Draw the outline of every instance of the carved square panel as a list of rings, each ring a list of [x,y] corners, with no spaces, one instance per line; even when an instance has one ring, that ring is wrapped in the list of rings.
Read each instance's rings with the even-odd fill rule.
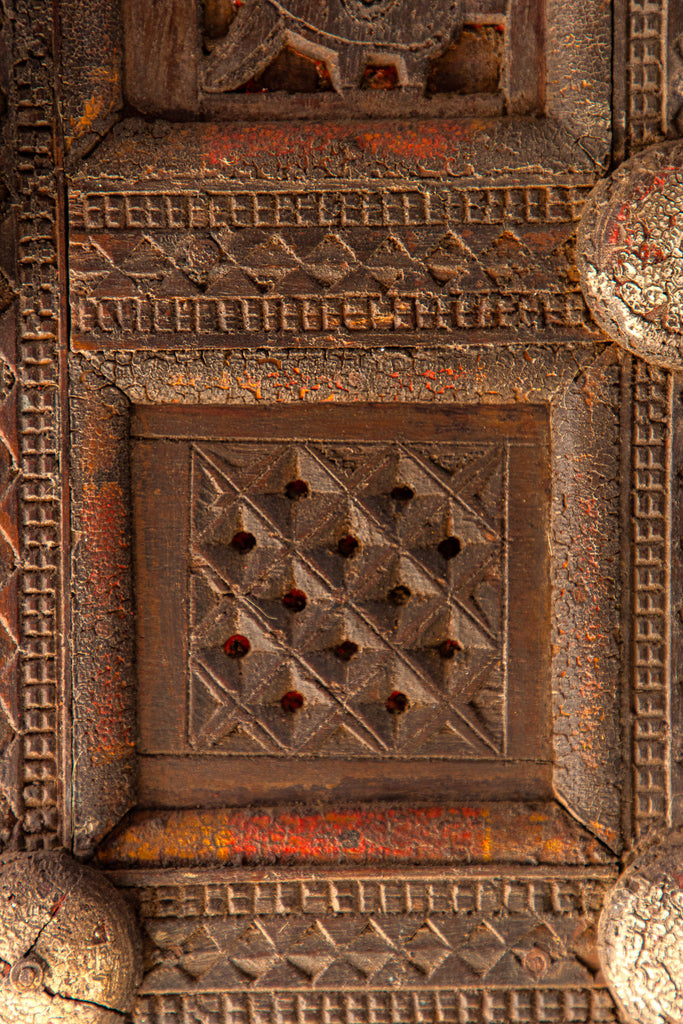
[[[547,545],[549,502],[548,419],[543,407],[433,409],[398,404],[386,411],[375,405],[266,410],[257,418],[243,410],[137,408],[133,418],[133,484],[135,513],[141,778],[149,800],[177,803],[186,792],[236,803],[269,796],[310,797],[312,792],[378,796],[386,786],[414,795],[417,775],[421,792],[539,794],[549,793],[549,565]]]
[[[513,820],[519,857],[602,859],[598,840],[618,847],[624,794],[612,784],[620,756],[618,534],[605,526],[619,518],[619,367],[608,350],[597,355],[592,344],[551,350],[539,344],[456,351],[300,353],[271,361],[255,354],[77,353],[73,356],[74,526],[81,538],[74,562],[74,604],[79,608],[76,678],[78,701],[74,801],[82,849],[107,837],[98,852],[104,863],[158,862],[168,844],[182,864],[233,856],[288,855],[315,834],[316,856],[350,858],[372,847],[380,858],[432,861],[506,850]],[[112,707],[111,728],[102,732],[96,708]],[[494,401],[476,404],[484,381]],[[262,821],[252,805],[270,808]]]
[[[667,445],[653,424],[670,409],[669,383],[625,363],[595,330],[582,297],[573,260],[575,227],[596,169],[584,146],[570,142],[558,157],[547,120],[516,126],[508,120],[484,126],[425,123],[405,138],[388,124],[266,127],[178,125],[146,141],[113,135],[73,181],[70,210],[73,469],[74,603],[77,607],[73,804],[77,850],[94,856],[139,901],[146,930],[147,973],[136,1011],[141,1022],[320,1019],[334,1022],[614,1020],[614,1008],[593,968],[597,906],[633,824],[624,780],[625,636],[630,424],[642,421],[632,452],[642,535],[661,547],[661,509],[641,472],[643,459],[664,468]],[[639,749],[634,763],[635,827],[644,828],[663,811],[659,748],[644,746],[664,711],[658,621],[639,622]]]

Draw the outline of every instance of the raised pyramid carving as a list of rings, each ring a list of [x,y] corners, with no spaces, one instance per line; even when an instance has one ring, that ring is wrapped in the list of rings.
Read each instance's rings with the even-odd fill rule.
[[[337,958],[333,955],[317,954],[290,954],[287,957],[287,961],[309,978],[313,980],[317,980]]]
[[[440,285],[451,284],[464,290],[488,288],[492,287],[492,282],[485,272],[482,266],[471,251],[455,233],[447,232],[425,259],[426,266],[434,279]]]
[[[155,294],[172,296],[185,297],[192,296],[200,294],[200,288],[184,274],[178,269],[173,269],[164,277],[155,289]]]
[[[491,971],[507,952],[507,943],[501,934],[489,922],[483,922],[472,931],[465,942],[457,950],[458,956],[466,962],[476,974],[484,977]]]
[[[205,291],[206,295],[227,296],[259,296],[261,292],[254,282],[240,269],[231,265],[220,264],[209,272]]]
[[[279,235],[273,234],[266,241],[246,251],[241,259],[245,268],[262,284],[269,283],[280,279],[293,269],[299,267],[300,263],[294,252]]]
[[[250,980],[259,980],[279,963],[280,958],[276,955],[262,955],[264,956],[232,957],[230,962]]]
[[[195,747],[232,752],[277,751],[322,756],[409,756],[477,757],[504,749],[505,675],[498,670],[502,657],[502,512],[498,450],[490,445],[434,462],[428,446],[413,454],[393,445],[328,445],[215,443],[196,446],[193,464],[193,593],[191,719]],[[488,489],[480,511],[472,497],[460,497],[474,477],[486,480]],[[248,637],[249,651],[245,657],[227,658],[223,646],[235,635]],[[458,556],[450,563],[437,550],[439,538],[457,535]],[[405,713],[387,714],[387,701],[393,693],[405,694]],[[300,711],[283,715],[280,701],[288,693],[299,694]],[[247,554],[235,550],[231,539],[248,531],[254,544]],[[286,594],[304,594],[302,609],[293,613],[283,599]],[[438,651],[445,640],[459,645],[462,655],[444,658]],[[291,481],[303,481],[304,497],[287,497]],[[395,488],[411,491],[408,502],[391,497]],[[340,555],[339,543],[351,537],[349,556]]]
[[[358,258],[351,248],[336,234],[330,233],[307,254],[303,258],[303,263],[308,272],[326,286],[335,284],[347,275],[353,267],[358,264]]]
[[[120,270],[126,275],[136,279],[162,279],[166,274],[175,269],[171,260],[166,257],[161,248],[154,244],[148,238],[143,238],[133,249],[120,264]]]
[[[114,269],[99,280],[93,290],[94,297],[104,297],[123,298],[135,296],[141,294],[133,281],[119,270]]]

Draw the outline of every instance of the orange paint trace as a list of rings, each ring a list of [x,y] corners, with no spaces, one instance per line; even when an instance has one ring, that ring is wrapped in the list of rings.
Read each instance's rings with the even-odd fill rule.
[[[501,802],[476,806],[393,808],[315,812],[271,809],[259,810],[228,809],[135,811],[100,848],[96,857],[101,865],[111,867],[257,863],[345,863],[442,864],[463,862],[518,861],[561,865],[609,863],[610,853],[555,804],[533,805]]]

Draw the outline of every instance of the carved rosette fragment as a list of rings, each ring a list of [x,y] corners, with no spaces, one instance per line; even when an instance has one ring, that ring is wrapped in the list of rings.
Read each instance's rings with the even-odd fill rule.
[[[140,962],[137,932],[132,912],[110,883],[96,872],[77,863],[63,853],[20,855],[4,860],[0,872],[0,1021],[29,1021],[33,1024],[108,1024],[122,1020],[122,1014],[132,1009]]]
[[[646,844],[620,878],[605,903],[599,925],[599,953],[605,977],[627,1020],[640,1024],[665,1024],[683,1019],[683,831],[677,830]]]
[[[578,261],[584,295],[594,317],[600,325],[616,342],[649,362],[674,369],[683,368],[683,171],[683,144],[679,141],[653,147],[624,163],[608,178],[599,183],[586,202],[578,234]]]

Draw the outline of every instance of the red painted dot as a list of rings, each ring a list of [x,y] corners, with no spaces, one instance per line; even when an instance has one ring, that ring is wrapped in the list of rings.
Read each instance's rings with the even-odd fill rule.
[[[386,700],[386,708],[389,713],[396,714],[400,714],[406,711],[409,706],[409,699],[405,694],[399,691],[393,691]]]
[[[306,481],[299,479],[295,479],[286,484],[285,489],[286,497],[291,500],[298,500],[308,496],[309,492],[309,487]]]
[[[250,650],[250,641],[243,635],[237,634],[230,637],[224,645],[224,650],[227,655],[232,658],[241,658],[247,655]]]
[[[366,89],[395,89],[399,83],[398,69],[393,65],[367,65],[363,73],[361,88]]]
[[[334,650],[336,657],[343,661],[350,661],[353,656],[358,652],[358,645],[354,642],[349,640],[345,640],[337,646]]]
[[[241,553],[245,553],[251,551],[256,545],[256,538],[252,533],[245,531],[240,531],[234,535],[230,543],[232,548]]]
[[[284,694],[280,701],[281,706],[283,710],[288,713],[295,713],[303,707],[304,701],[304,696],[298,691],[292,690]]]
[[[450,536],[443,539],[439,544],[437,549],[440,555],[446,560],[450,560],[455,557],[460,553],[462,547],[460,539],[454,536]]]
[[[295,613],[302,611],[306,606],[307,602],[307,598],[304,592],[298,589],[293,589],[283,596],[283,605],[289,610]]]
[[[411,596],[411,591],[407,586],[400,584],[390,590],[387,596],[390,603],[396,606],[401,606],[407,603]]]
[[[338,541],[337,548],[339,554],[346,558],[352,557],[358,548],[359,546],[359,541],[354,536],[349,534],[343,537]]]
[[[446,639],[438,646],[438,652],[441,658],[446,659],[450,659],[454,657],[457,652],[461,652],[463,650],[463,646],[459,641],[451,639]]]

